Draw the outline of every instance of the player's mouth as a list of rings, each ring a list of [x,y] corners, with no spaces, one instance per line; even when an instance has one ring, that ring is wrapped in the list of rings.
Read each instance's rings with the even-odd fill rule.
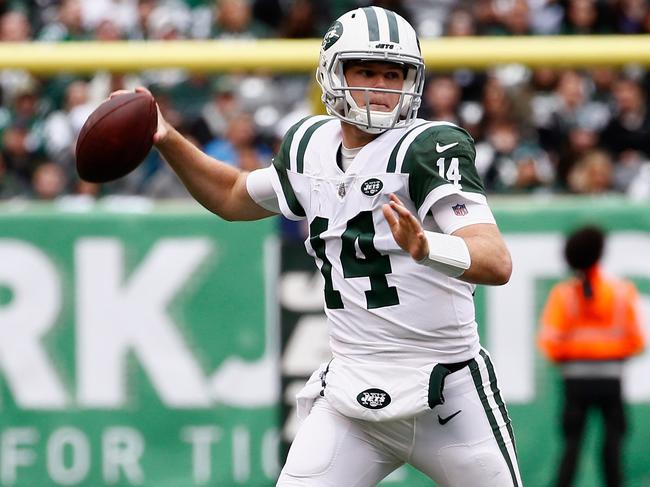
[[[391,109],[387,104],[381,103],[370,103],[369,106],[370,110],[375,111],[389,112]]]

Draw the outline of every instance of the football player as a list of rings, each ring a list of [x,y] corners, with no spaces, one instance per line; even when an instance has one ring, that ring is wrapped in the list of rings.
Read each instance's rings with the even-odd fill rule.
[[[521,486],[512,428],[488,352],[479,343],[473,299],[475,284],[506,284],[511,274],[511,258],[490,210],[474,162],[474,142],[467,132],[454,124],[417,119],[426,74],[418,40],[412,25],[393,12],[374,6],[353,10],[340,17],[324,36],[316,75],[328,115],[307,117],[293,126],[285,135],[279,152],[269,167],[247,173],[209,158],[160,117],[154,143],[194,197],[207,209],[228,220],[254,220],[281,213],[291,219],[307,219],[310,232],[305,244],[324,277],[325,310],[328,318],[332,360],[317,369],[298,396],[298,413],[303,420],[278,481],[279,486],[372,486],[404,463],[409,463],[442,486]]]

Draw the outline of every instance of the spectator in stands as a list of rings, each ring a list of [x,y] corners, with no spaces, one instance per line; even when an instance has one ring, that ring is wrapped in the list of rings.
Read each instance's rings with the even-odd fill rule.
[[[120,27],[112,18],[107,17],[101,20],[100,20],[94,30],[94,40],[102,42],[113,42],[117,41],[122,40],[123,36],[122,31]]]
[[[89,103],[88,83],[80,79],[71,83],[66,89],[64,106],[59,110],[50,113],[45,120],[43,128],[44,136],[44,146],[46,154],[51,160],[61,165],[71,175],[74,171],[74,151],[77,137],[82,126],[95,107],[94,104]]]
[[[213,80],[212,87],[212,96],[210,100],[204,104],[196,118],[190,122],[190,131],[202,147],[212,139],[225,137],[227,127],[230,116],[241,111],[236,92],[235,80],[232,76],[224,75]]]
[[[449,76],[436,76],[427,81],[425,85],[424,101],[421,110],[421,118],[439,121],[446,121],[459,124],[459,117],[458,112],[461,99],[461,90],[459,86],[453,78]]]
[[[32,30],[27,16],[22,10],[11,10],[0,17],[0,43],[21,42],[27,42],[31,41],[32,35]],[[9,69],[7,70],[0,70],[0,89],[2,92],[2,99],[3,105],[8,106],[14,98],[15,91],[26,84],[34,81],[31,75],[23,70]]]
[[[494,1],[490,0],[478,0],[472,3],[473,8],[472,12],[477,24],[477,32],[481,35],[486,35],[499,27],[499,15]]]
[[[482,132],[495,123],[510,122],[514,122],[520,125],[520,128],[526,129],[528,125],[528,108],[527,104],[521,103],[517,104],[513,103],[513,96],[506,89],[503,84],[497,76],[489,75],[484,85],[481,101],[483,111],[483,115],[480,123]]]
[[[605,242],[605,233],[601,228],[590,225],[574,230],[566,241],[564,249],[565,260],[575,276],[558,284],[551,290],[541,318],[542,325],[538,337],[539,347],[547,358],[559,366],[563,375],[564,391],[564,406],[562,416],[562,432],[564,439],[564,450],[555,483],[555,487],[568,487],[572,485],[577,467],[586,420],[590,411],[600,411],[604,427],[603,450],[601,464],[604,471],[605,483],[608,487],[623,486],[621,458],[621,446],[626,427],[626,421],[622,393],[623,362],[644,349],[639,310],[640,305],[637,290],[631,282],[610,276],[603,272],[600,264]]]
[[[253,13],[254,18],[265,24],[272,32],[276,32],[279,38],[310,38],[321,37],[333,20],[331,12],[333,2],[324,2],[316,0],[254,0]]]
[[[53,200],[65,193],[67,182],[67,178],[61,166],[51,161],[47,161],[39,164],[35,169],[32,178],[32,183],[33,195],[36,199],[45,200]]]
[[[0,200],[7,199],[20,196],[25,197],[28,195],[29,188],[29,184],[17,177],[14,172],[10,171],[5,162],[2,152],[0,152]]]
[[[600,103],[590,100],[585,79],[581,74],[573,70],[566,70],[560,76],[553,99],[549,100],[553,107],[549,116],[544,120],[543,125],[537,127],[542,147],[550,153],[557,162],[561,156],[559,152],[562,147],[566,147],[566,140],[569,132],[572,127],[588,125],[595,129],[600,130],[604,125],[609,114],[606,108]]]
[[[559,33],[564,14],[564,10],[559,0],[541,0],[543,1],[531,2],[529,4],[531,10],[530,15],[530,20],[532,33],[539,35],[555,35]]]
[[[211,38],[223,39],[262,38],[267,37],[271,34],[264,25],[253,18],[250,0],[217,0],[215,18],[212,27]]]
[[[532,141],[522,140],[521,134],[516,124],[508,121],[499,121],[493,123],[488,129],[485,139],[476,145],[476,157],[475,161],[477,169],[484,182],[486,190],[493,192],[508,193],[533,191],[551,187],[554,178],[553,167],[546,153]]]
[[[474,19],[472,16],[470,11],[461,8],[457,8],[451,11],[446,24],[445,35],[449,37],[459,37],[472,36],[476,35],[476,27]]]
[[[610,20],[612,15],[608,15],[603,12],[602,19],[598,9],[598,5],[596,0],[569,0],[565,12],[564,20],[560,34],[569,35],[582,35],[611,33],[611,28],[606,22],[609,16]]]
[[[557,158],[556,185],[560,190],[565,191],[569,188],[568,183],[568,176],[577,162],[589,153],[597,149],[599,141],[599,134],[595,127],[587,121],[578,119],[573,124],[568,127],[566,136],[562,142],[562,146],[558,147]]]
[[[492,35],[504,35],[525,36],[531,34],[531,28],[529,20],[529,8],[526,0],[513,0],[510,2],[496,2],[498,25],[488,33]]]
[[[31,40],[32,29],[27,16],[22,10],[13,10],[3,14],[0,18],[0,39],[3,42],[26,42]]]
[[[650,8],[645,0],[619,0],[616,4],[616,32],[623,34],[639,34],[644,32],[644,28],[643,24],[646,17],[650,12]]]
[[[615,159],[618,160],[623,152],[632,151],[641,152],[644,158],[650,155],[650,114],[645,96],[639,83],[633,79],[623,77],[615,82],[613,87],[614,109],[614,115],[601,135],[601,140],[604,146],[613,153]]]
[[[20,87],[14,98],[8,117],[1,121],[5,124],[0,127],[1,141],[0,145],[7,168],[26,183],[30,182],[34,168],[43,156],[43,143],[42,130],[43,120],[39,110],[39,97],[37,85],[33,81]]]
[[[592,88],[591,99],[608,106],[611,105],[611,95],[614,82],[619,78],[617,73],[612,67],[596,67],[588,70],[587,73],[587,77],[593,86]]]
[[[451,11],[456,7],[460,6],[458,0],[409,0],[404,3],[404,7],[408,8],[409,15],[413,21],[420,38],[434,38],[442,36]],[[350,9],[361,5],[350,5]]]
[[[82,16],[84,27],[90,31],[96,31],[103,21],[109,19],[114,24],[121,33],[133,33],[136,28],[138,20],[138,11],[140,0],[93,0],[91,1],[82,1]]]
[[[553,114],[555,112],[557,103],[555,92],[560,74],[557,69],[547,68],[537,68],[532,71],[532,77],[530,81],[527,85],[529,92],[529,100],[531,112],[531,122],[536,129],[550,126]]]
[[[650,6],[642,0],[535,0],[459,2],[455,0],[334,0],[327,2],[312,0],[97,0],[90,2],[76,0],[0,1],[0,42],[28,42],[36,31],[38,40],[55,40],[182,39],[189,36],[203,38],[260,38],[273,32],[288,38],[316,37],[322,34],[322,27],[331,17],[360,5],[384,5],[416,20],[424,38],[445,35],[454,37],[497,32],[504,34],[557,33],[561,29],[562,33],[650,32]],[[532,79],[526,78],[527,71],[522,68],[516,84],[507,73],[456,69],[429,83],[421,114],[429,118],[460,123],[480,143],[490,127],[515,121],[521,140],[541,145],[553,162],[558,188],[567,190],[569,174],[576,162],[595,148],[610,150],[613,164],[610,189],[627,193],[650,156],[650,119],[645,92],[650,88],[650,76],[618,79],[618,74],[611,69],[557,71],[535,68]],[[123,74],[102,72],[94,74],[87,87],[87,106],[96,106],[114,90],[146,84],[174,99],[176,114],[195,123],[183,124],[202,146],[217,138],[225,139],[227,113],[257,110],[253,114],[257,135],[269,138],[279,120],[296,107],[309,85],[306,76],[237,77],[238,86],[213,93],[211,78],[174,69]],[[38,81],[42,88],[35,99],[39,108],[32,121],[14,123],[16,94],[35,80],[23,70],[1,70],[0,75],[0,145],[3,127],[9,129],[8,141],[10,148],[5,155],[9,173],[13,175],[15,161],[25,161],[15,143],[20,138],[30,147],[27,168],[41,161],[39,127],[51,130],[70,115],[72,109],[81,118],[82,109],[70,107],[66,91],[71,84],[78,87],[79,78],[62,74]],[[62,150],[71,138],[56,129],[57,136],[47,136],[47,157],[68,169],[74,144]],[[248,161],[257,158],[255,151],[242,153]],[[30,179],[30,171],[21,170],[21,177]],[[297,108],[304,113],[305,104]]]
[[[226,131],[225,138],[221,139],[216,139],[208,143],[204,148],[204,152],[210,156],[248,171],[253,170],[269,164],[272,154],[269,148],[256,142],[256,132],[252,117],[248,114],[243,112],[235,115],[230,118]]]
[[[281,38],[316,38],[321,37],[329,24],[329,19],[318,6],[324,3],[313,0],[293,0],[289,4],[278,26],[278,36]]]
[[[612,190],[613,186],[613,164],[611,158],[607,152],[600,150],[594,150],[587,153],[580,158],[571,169],[568,175],[568,186],[570,191],[577,194],[601,194]]]
[[[38,40],[51,42],[64,41],[77,41],[87,39],[89,36],[83,25],[81,0],[63,0],[59,6],[56,21],[45,25],[38,34]]]
[[[132,26],[127,30],[127,38],[135,40],[142,40],[147,39],[147,27],[150,15],[156,8],[157,4],[157,0],[137,0],[137,4]]]

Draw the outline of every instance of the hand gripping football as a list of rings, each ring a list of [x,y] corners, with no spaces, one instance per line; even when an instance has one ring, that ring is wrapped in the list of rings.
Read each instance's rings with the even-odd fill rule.
[[[108,182],[124,176],[136,168],[151,150],[154,135],[157,128],[157,106],[151,94],[140,92],[116,95],[102,103],[88,118],[80,131],[76,146],[76,165],[79,176],[86,181],[96,183]]]

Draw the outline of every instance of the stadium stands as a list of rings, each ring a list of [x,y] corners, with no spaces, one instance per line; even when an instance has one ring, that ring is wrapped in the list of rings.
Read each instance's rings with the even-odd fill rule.
[[[456,122],[470,130],[477,143],[477,165],[491,193],[622,193],[636,199],[650,199],[650,113],[647,96],[650,77],[639,65],[621,69],[533,69],[509,65],[482,72],[459,69],[449,72],[431,72],[421,114],[426,117]],[[91,110],[113,90],[145,84],[154,92],[166,117],[202,147],[227,147],[233,163],[250,169],[267,163],[266,157],[290,122],[309,110],[310,75],[192,74],[177,68],[119,75],[100,71],[91,76],[62,74],[52,77],[37,77],[20,70],[0,71],[0,198],[52,199],[64,195],[136,194],[154,197],[177,197],[185,194],[154,150],[139,169],[122,180],[99,187],[79,182],[74,170],[74,143],[81,125]],[[357,5],[380,5],[398,11],[413,22],[422,37],[490,35],[494,36],[567,34],[650,34],[650,6],[642,0],[543,0],[479,1],[444,0],[383,1],[247,0],[94,0],[40,0],[36,1],[0,1],[0,41],[4,43],[25,41],[56,42],[78,40],[281,38],[314,38],[322,35],[331,21],[341,12]],[[244,120],[255,129],[253,136],[233,137],[233,129]]]

